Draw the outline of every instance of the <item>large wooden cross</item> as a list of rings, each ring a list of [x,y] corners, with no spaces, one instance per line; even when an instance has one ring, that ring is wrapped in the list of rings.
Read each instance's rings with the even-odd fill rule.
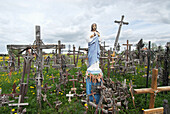
[[[170,86],[157,87],[157,83],[158,69],[153,69],[152,72],[152,79],[151,88],[146,88],[138,89],[134,89],[134,93],[136,94],[140,94],[149,93],[151,94],[150,99],[149,108],[151,108],[149,109],[154,108],[154,101],[155,103],[156,94],[159,92],[166,91],[170,91]]]
[[[121,20],[122,21],[119,21],[115,20],[114,22],[119,24],[119,28],[118,31],[114,45],[114,48],[113,49],[115,50],[117,45],[119,36],[120,34],[121,28],[123,24],[128,25],[129,23],[128,22],[124,22],[123,19],[124,19],[124,15],[122,15]]]

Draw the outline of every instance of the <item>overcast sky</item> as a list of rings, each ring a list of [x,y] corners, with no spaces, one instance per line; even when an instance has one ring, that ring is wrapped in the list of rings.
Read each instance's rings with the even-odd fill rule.
[[[45,44],[57,44],[59,40],[68,47],[68,44],[75,44],[76,46],[87,47],[87,43],[85,39],[87,38],[90,31],[90,27],[93,22],[97,23],[98,27],[98,31],[100,32],[102,40],[106,42],[107,45],[113,47],[115,39],[118,29],[119,25],[113,22],[116,20],[120,20],[122,15],[125,15],[124,21],[129,23],[129,25],[123,25],[122,28],[120,37],[119,42],[122,48],[125,48],[121,45],[128,39],[130,43],[135,44],[142,38],[146,42],[150,41],[155,43],[158,45],[165,45],[170,39],[170,0],[107,0],[0,0],[0,53],[7,53],[6,44],[32,44],[35,39],[35,25],[41,25],[41,37]]]

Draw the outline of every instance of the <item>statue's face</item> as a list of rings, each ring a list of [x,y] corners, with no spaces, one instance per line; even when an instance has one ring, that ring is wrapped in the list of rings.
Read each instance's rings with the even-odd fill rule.
[[[96,24],[93,24],[93,30],[96,30],[97,27]]]

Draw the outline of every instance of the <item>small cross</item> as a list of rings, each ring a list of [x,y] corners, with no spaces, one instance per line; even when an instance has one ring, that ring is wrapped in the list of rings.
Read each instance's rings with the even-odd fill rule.
[[[53,75],[52,73],[52,78],[48,79],[51,80],[53,80],[53,83],[55,83],[54,79],[55,79],[57,78],[53,76]]]
[[[81,81],[79,82],[83,84],[83,88],[85,88],[85,85],[84,84],[86,83],[84,78],[83,76],[83,81]]]
[[[76,94],[75,82],[75,81],[79,81],[76,79],[74,79],[74,76],[73,74],[72,77],[73,79],[70,79],[68,80],[73,82],[73,88],[71,88]]]
[[[90,95],[91,96],[92,94],[93,100],[96,104],[96,98],[95,100],[94,94],[96,94],[96,92],[93,92],[91,89],[91,94],[88,95],[88,99]]]
[[[68,102],[70,103],[71,101],[71,97],[75,96],[74,95],[73,93],[72,95],[70,90],[69,93],[70,94],[66,94],[67,98],[68,96],[69,98]]]
[[[127,40],[127,44],[122,44],[126,46],[127,46],[126,57],[127,57],[126,61],[128,61],[128,55],[129,47],[133,45],[128,43],[130,42]]]
[[[48,87],[48,83],[45,83],[44,87],[41,88],[43,89],[46,94],[49,88],[50,89],[53,87]]]

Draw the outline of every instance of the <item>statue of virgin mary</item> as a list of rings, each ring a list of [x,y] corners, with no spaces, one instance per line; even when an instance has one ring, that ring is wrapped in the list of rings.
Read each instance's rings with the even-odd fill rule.
[[[97,30],[97,24],[95,23],[94,22],[91,26],[91,33],[88,38],[87,41],[88,39],[88,61],[89,65],[86,72],[86,93],[87,95],[91,94],[91,90],[92,91],[97,93],[94,95],[96,102],[97,105],[100,99],[100,93],[97,89],[93,89],[96,88],[98,87],[96,86],[100,86],[103,81],[102,79],[103,75],[102,71],[99,67],[100,50],[100,47],[99,42],[101,41],[100,37],[100,33]],[[89,96],[89,100],[92,101],[94,100],[92,96]],[[93,88],[91,87],[93,86]]]

